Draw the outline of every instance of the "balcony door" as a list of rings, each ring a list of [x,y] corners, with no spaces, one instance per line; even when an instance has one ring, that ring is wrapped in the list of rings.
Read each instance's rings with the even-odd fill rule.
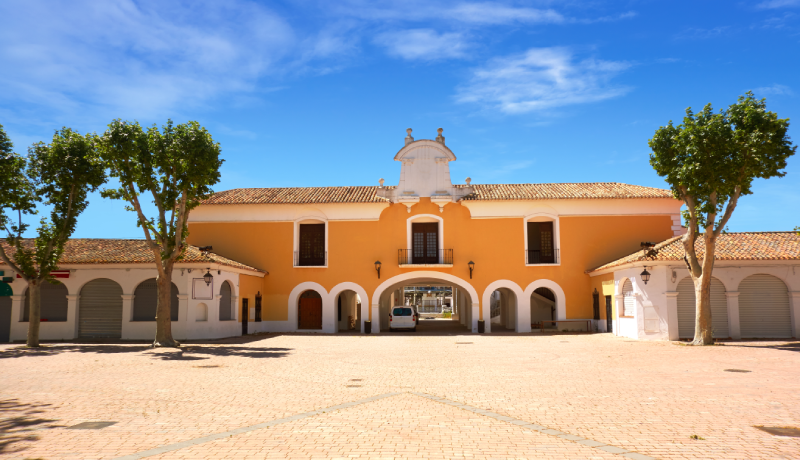
[[[528,264],[540,264],[555,263],[555,256],[553,222],[527,222],[528,251]]]
[[[299,251],[297,265],[302,266],[325,266],[325,224],[299,224]]]
[[[435,264],[439,263],[439,249],[438,245],[439,235],[439,224],[435,222],[433,223],[412,223],[412,264]]]

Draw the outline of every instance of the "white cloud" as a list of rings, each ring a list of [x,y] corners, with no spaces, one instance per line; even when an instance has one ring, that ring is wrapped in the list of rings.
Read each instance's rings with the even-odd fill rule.
[[[449,1],[433,3],[429,0],[343,0],[330,7],[332,12],[338,15],[378,21],[435,21],[439,23],[456,23],[480,25],[500,25],[516,23],[558,23],[566,21],[564,16],[552,9],[542,9],[510,6],[499,2],[455,2]]]
[[[474,71],[471,81],[459,90],[456,97],[457,101],[464,103],[475,103],[510,114],[533,112],[544,109],[569,105],[595,102],[620,96],[630,89],[610,84],[610,79],[629,67],[629,63],[587,59],[575,62],[572,52],[566,48],[555,47],[553,48],[533,48],[522,54],[493,60],[483,67]]]
[[[795,93],[787,86],[778,84],[774,84],[770,86],[755,88],[753,91],[757,98],[763,95],[786,95],[790,96]]]
[[[223,3],[208,1],[174,4],[152,0],[108,0],[104,1],[80,0],[65,3],[40,0],[5,1],[0,6],[0,57],[4,69],[0,74],[0,84],[4,89],[0,102],[12,101],[49,108],[50,113],[58,112],[105,119],[111,117],[162,119],[209,103],[216,98],[232,93],[255,90],[259,77],[279,73],[301,61],[329,56],[344,47],[333,38],[323,34],[302,41],[283,18],[261,5],[245,0],[231,0]]]
[[[442,17],[451,18],[461,22],[474,24],[497,25],[515,23],[560,23],[566,21],[562,15],[551,9],[544,10],[540,9],[511,7],[495,3],[462,3],[442,12]]]
[[[756,7],[760,9],[774,9],[788,7],[795,7],[800,6],[800,0],[769,0],[759,3]]]
[[[374,42],[388,49],[389,54],[410,60],[431,60],[460,57],[464,55],[467,46],[464,36],[459,33],[438,33],[431,29],[413,29],[383,33],[377,36]]]

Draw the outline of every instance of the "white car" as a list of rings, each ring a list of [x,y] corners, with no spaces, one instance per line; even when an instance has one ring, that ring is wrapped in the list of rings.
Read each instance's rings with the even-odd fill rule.
[[[399,306],[393,308],[391,313],[389,316],[389,327],[392,332],[398,329],[410,329],[415,332],[418,320],[418,316],[415,310],[410,306]]]

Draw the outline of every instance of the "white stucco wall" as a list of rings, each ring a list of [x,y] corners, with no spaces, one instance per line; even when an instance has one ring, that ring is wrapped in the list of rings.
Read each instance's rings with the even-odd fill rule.
[[[80,292],[84,285],[93,280],[101,278],[109,279],[117,283],[122,288],[123,310],[121,338],[129,340],[152,340],[155,335],[155,321],[133,321],[133,309],[134,291],[141,282],[157,277],[156,268],[145,268],[141,265],[125,266],[92,265],[88,266],[60,267],[71,271],[69,278],[59,279],[68,289],[68,313],[66,322],[40,322],[40,340],[68,340],[78,338],[78,326],[80,319]],[[184,269],[177,268],[173,272],[173,283],[177,286],[179,293],[179,320],[172,322],[173,337],[178,340],[197,339],[211,339],[241,335],[241,326],[237,320],[219,321],[219,291],[223,281],[228,280],[233,288],[232,296],[238,299],[239,274],[231,271],[212,269],[214,299],[192,299],[192,279],[202,277],[206,270],[200,268]],[[23,280],[15,278],[11,285],[13,291],[12,302],[12,319],[10,337],[12,341],[26,340],[29,322],[22,322],[24,295],[27,285]],[[197,304],[204,303],[207,307],[208,313],[206,321],[196,321]]]
[[[640,275],[643,270],[642,266],[628,267],[614,272],[617,315],[615,321],[615,335],[644,340],[678,340],[677,291],[678,283],[690,274],[684,265],[676,264],[647,265],[652,277],[646,286],[642,281]],[[778,261],[767,262],[745,261],[717,261],[712,275],[722,282],[725,287],[728,303],[728,320],[731,338],[736,339],[741,338],[738,310],[738,291],[740,283],[749,276],[757,274],[767,274],[779,278],[786,284],[789,294],[792,328],[792,337],[800,337],[800,265],[795,262],[785,263]],[[630,277],[634,289],[636,306],[634,318],[620,318],[622,299],[622,283]]]

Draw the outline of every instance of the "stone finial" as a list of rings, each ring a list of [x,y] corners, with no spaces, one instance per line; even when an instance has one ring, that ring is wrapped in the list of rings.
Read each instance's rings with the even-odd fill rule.
[[[445,144],[445,138],[442,134],[443,130],[443,128],[438,128],[437,130],[438,134],[435,140],[440,143]]]
[[[414,142],[414,139],[411,134],[413,129],[409,128],[405,131],[407,131],[407,135],[405,138],[405,145],[407,145],[412,142]]]
[[[469,177],[468,176],[465,180],[465,181],[468,187],[471,183],[471,178]]]
[[[382,177],[380,180],[379,178],[379,183],[380,187],[383,187],[385,181]]]

